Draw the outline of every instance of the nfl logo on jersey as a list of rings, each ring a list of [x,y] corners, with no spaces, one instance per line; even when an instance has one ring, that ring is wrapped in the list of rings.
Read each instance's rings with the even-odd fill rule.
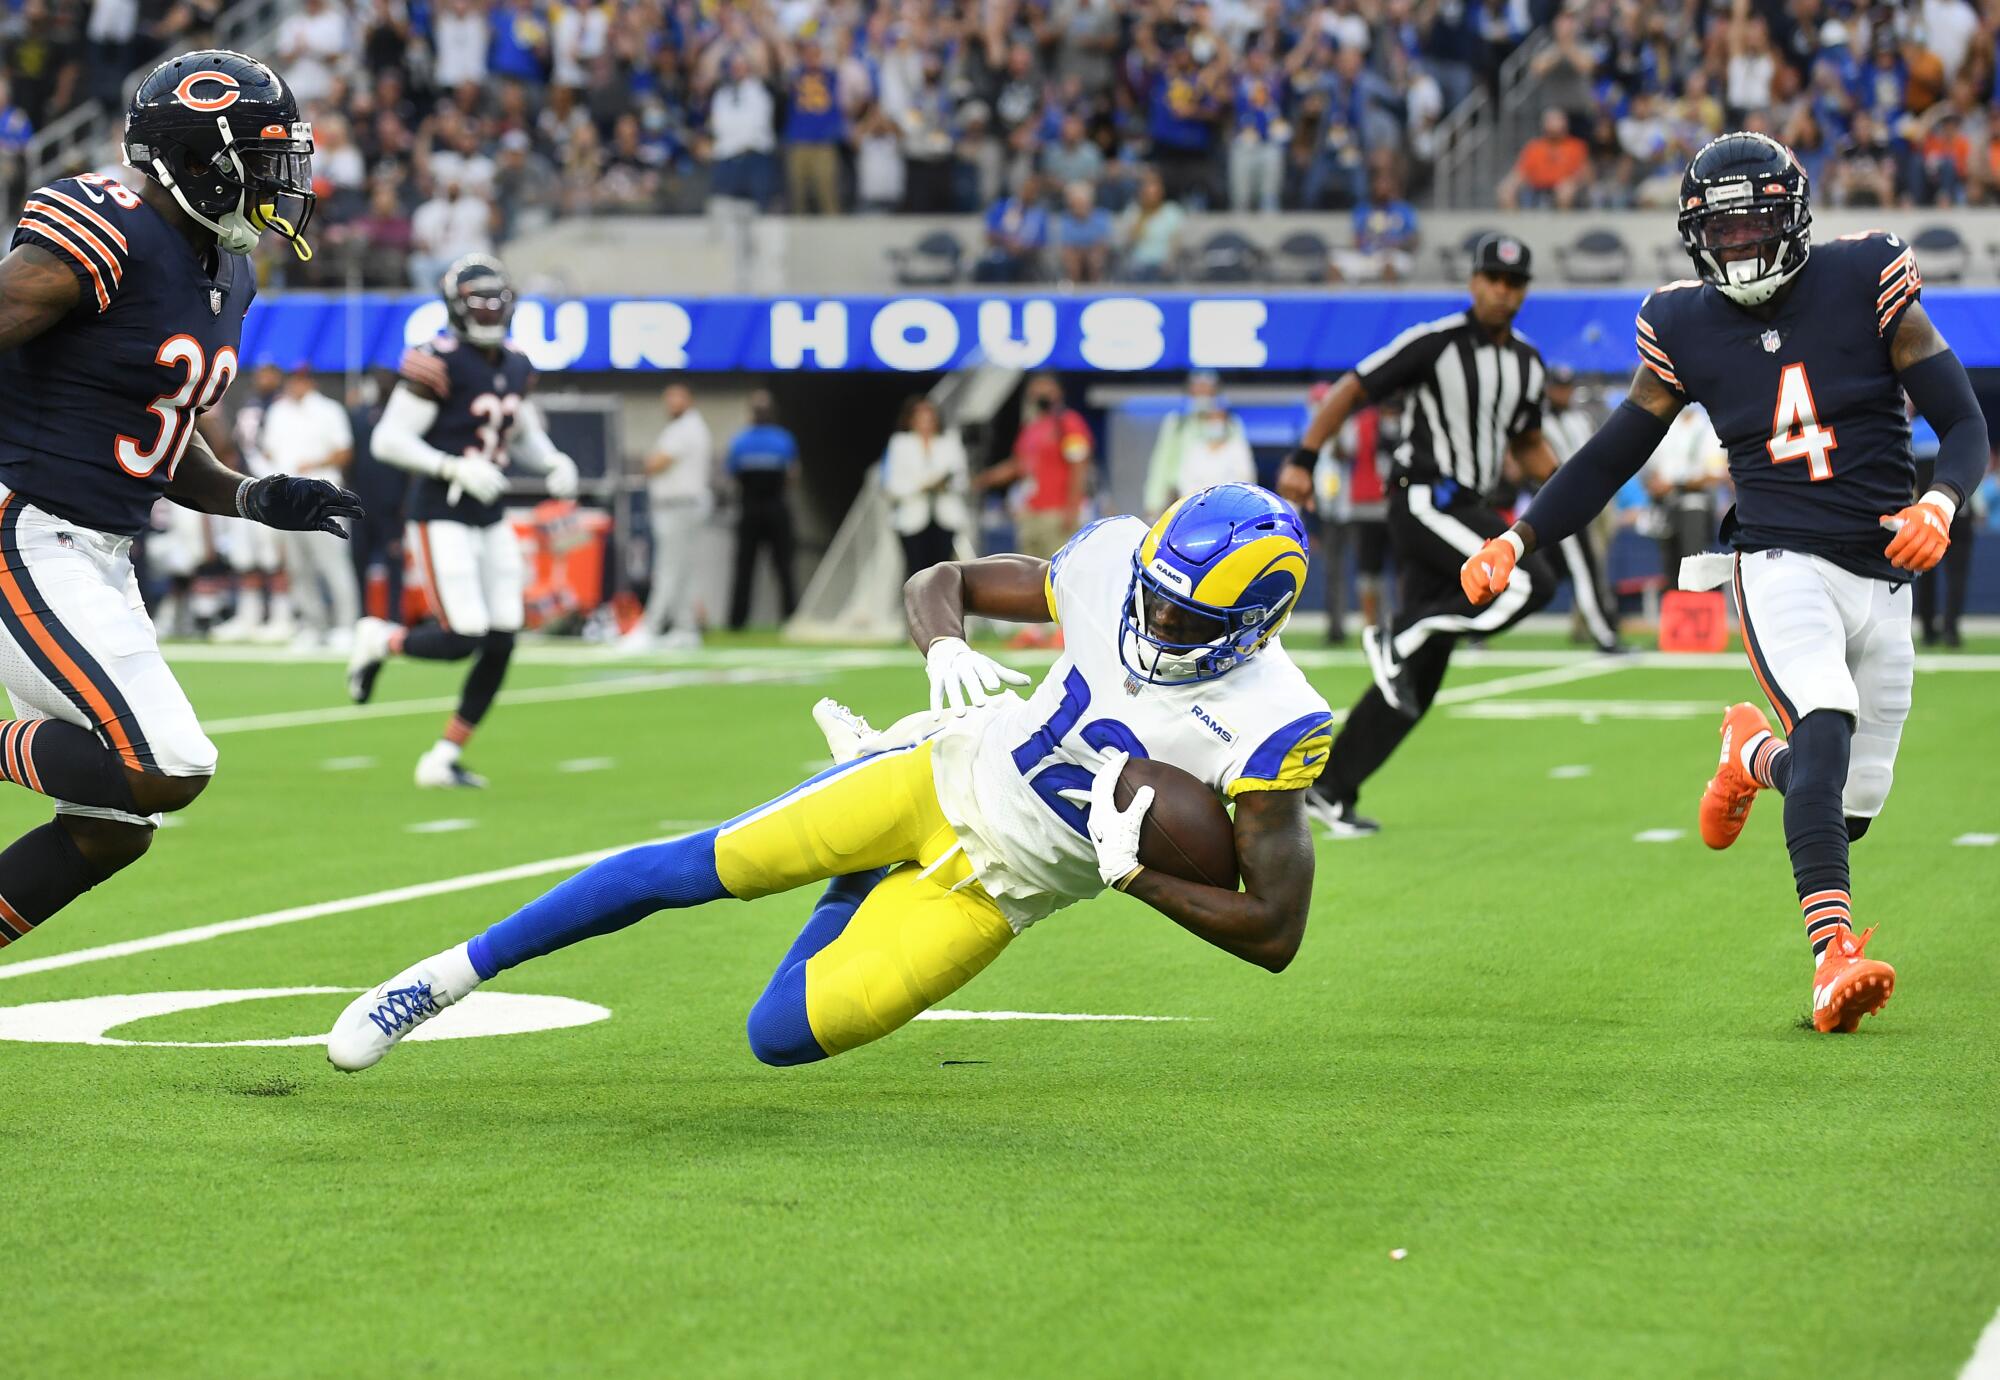
[[[1780,348],[1781,340],[1779,332],[1773,328],[1762,333],[1760,339],[1764,349],[1768,353],[1775,353]]]
[[[216,287],[210,287],[208,295],[212,315],[219,316],[223,302],[223,291]]]

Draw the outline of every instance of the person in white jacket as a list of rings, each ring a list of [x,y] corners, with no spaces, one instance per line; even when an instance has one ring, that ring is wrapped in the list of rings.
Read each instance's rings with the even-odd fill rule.
[[[938,409],[927,397],[915,396],[904,405],[897,432],[891,437],[884,457],[882,482],[892,507],[892,523],[902,543],[909,575],[954,558],[956,540],[969,524],[969,471],[964,447],[956,431],[944,429]]]
[[[1151,458],[1142,501],[1149,517],[1157,517],[1181,497],[1221,483],[1257,484],[1254,455],[1242,422],[1228,408],[1220,394],[1218,377],[1210,371],[1197,371],[1188,378],[1186,407],[1164,421]]]

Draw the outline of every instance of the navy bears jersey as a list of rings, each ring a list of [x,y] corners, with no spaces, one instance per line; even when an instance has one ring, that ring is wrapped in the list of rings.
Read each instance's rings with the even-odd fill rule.
[[[1817,245],[1768,321],[1731,302],[1713,287],[1694,280],[1666,285],[1647,298],[1637,318],[1639,358],[1669,389],[1705,407],[1727,451],[1737,501],[1722,530],[1734,550],[1789,549],[1819,555],[1857,574],[1892,581],[1907,581],[1882,555],[1890,536],[1877,520],[1910,504],[1916,487],[1911,435],[1890,351],[1896,330],[1922,287],[1911,246],[1888,231],[1873,231]]]
[[[243,319],[256,287],[247,258],[217,250],[212,275],[186,238],[129,188],[107,177],[89,175],[52,182],[28,195],[10,244],[35,246],[55,256],[82,284],[81,303],[53,329],[0,356],[0,482],[49,512],[88,528],[127,536],[140,532],[183,457],[198,414],[216,405],[236,375]]]
[[[532,385],[534,371],[524,355],[507,345],[493,355],[447,334],[405,352],[399,373],[423,395],[439,400],[437,417],[423,439],[432,447],[451,455],[476,455],[503,469],[508,466],[508,446],[516,417]],[[481,504],[462,492],[452,504],[447,481],[416,474],[411,483],[407,517],[412,521],[442,520],[487,527],[501,520],[503,504]]]

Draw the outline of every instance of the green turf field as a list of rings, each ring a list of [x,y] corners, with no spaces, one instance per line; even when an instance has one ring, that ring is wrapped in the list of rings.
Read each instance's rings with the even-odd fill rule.
[[[368,1075],[336,1075],[316,1047],[2,1043],[0,1246],[15,1264],[0,1325],[0,1376],[1214,1375],[1958,1376],[2000,1305],[2000,1040],[1994,1016],[2000,848],[1953,841],[2000,834],[2000,657],[1924,661],[1890,809],[1856,853],[1856,914],[1900,973],[1896,998],[1853,1039],[1804,1032],[1810,970],[1772,798],[1731,853],[1711,856],[1693,834],[1720,705],[1755,689],[1734,661],[1592,663],[1519,641],[1510,657],[1463,661],[1440,708],[1365,797],[1387,833],[1321,847],[1313,921],[1297,963],[1277,978],[1208,949],[1133,901],[1112,896],[1045,921],[952,1001],[968,1011],[1176,1016],[1174,1022],[934,1022],[816,1067],[768,1070],[749,1056],[742,1019],[808,909],[805,895],[668,915],[511,972],[488,990],[595,1002],[610,1018],[564,1030],[409,1045]],[[806,707],[829,692],[884,721],[915,706],[924,684],[916,659],[745,648],[674,665],[530,654],[467,758],[494,781],[488,793],[416,793],[408,775],[456,693],[452,669],[392,665],[369,711],[347,709],[331,664],[184,658],[179,669],[223,753],[218,781],[139,864],[0,956],[0,1009],[125,993],[363,987],[495,920],[563,875],[479,877],[702,826],[794,784],[824,756]],[[128,1041],[278,1040],[322,1032],[348,997],[340,990],[182,1010],[110,1028]],[[150,948],[81,952],[319,903],[301,919]],[[1358,657],[1316,655],[1312,674],[1338,708],[1363,684]],[[44,817],[37,800],[6,788],[4,837]],[[466,884],[403,900],[337,903],[458,877]],[[93,1038],[90,1019],[0,1020]]]

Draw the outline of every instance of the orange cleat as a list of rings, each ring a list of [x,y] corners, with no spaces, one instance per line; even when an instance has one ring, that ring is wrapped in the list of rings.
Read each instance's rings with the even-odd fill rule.
[[[1813,977],[1813,1021],[1816,1030],[1823,1033],[1855,1033],[1862,1018],[1883,1008],[1894,990],[1895,971],[1888,963],[1864,957],[1864,949],[1875,930],[1872,926],[1857,938],[1848,927],[1841,926],[1823,952]]]
[[[1740,764],[1740,746],[1759,732],[1769,732],[1768,719],[1755,705],[1746,702],[1733,705],[1726,710],[1721,728],[1721,755],[1718,770],[1707,786],[1699,806],[1699,827],[1704,844],[1717,851],[1730,847],[1741,833],[1757,793],[1761,788],[1753,776]]]

